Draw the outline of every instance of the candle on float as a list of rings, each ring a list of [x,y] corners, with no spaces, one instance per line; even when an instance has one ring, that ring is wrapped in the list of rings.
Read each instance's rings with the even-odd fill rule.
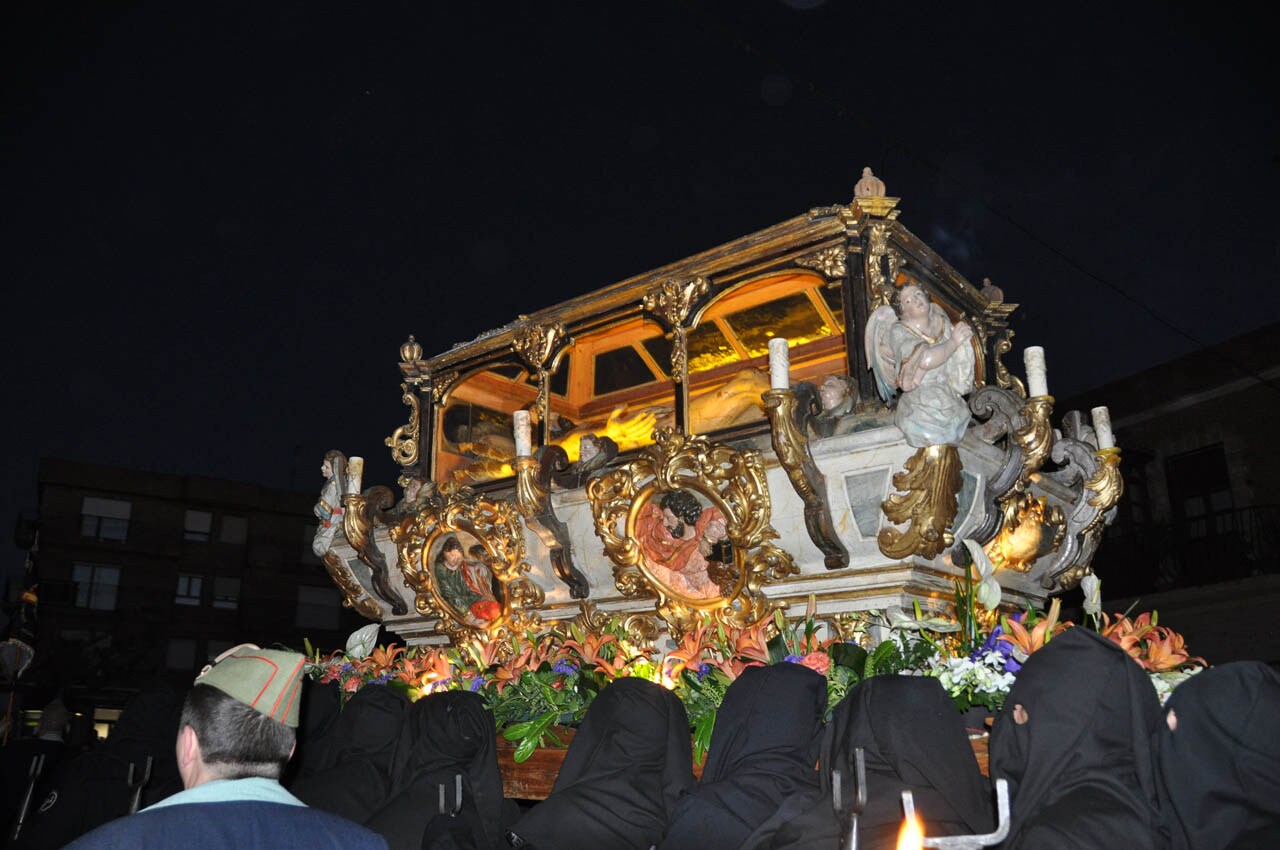
[[[908,813],[902,824],[897,845],[897,850],[922,850],[924,838],[923,831],[919,819],[914,812]]]
[[[531,423],[529,410],[518,410],[513,413],[513,423],[516,457],[529,457],[532,453]]]
[[[1114,447],[1115,443],[1109,411],[1106,406],[1099,406],[1091,409],[1092,424],[1095,432],[1099,449],[1109,449]]]
[[[346,492],[349,494],[359,494],[361,491],[363,472],[364,458],[357,456],[348,458],[347,468]]]
[[[1031,346],[1024,349],[1024,364],[1026,372],[1028,393],[1030,397],[1048,396],[1046,361],[1043,347],[1037,346]]]
[[[776,337],[769,340],[768,347],[771,388],[777,390],[790,388],[789,342],[786,338]]]

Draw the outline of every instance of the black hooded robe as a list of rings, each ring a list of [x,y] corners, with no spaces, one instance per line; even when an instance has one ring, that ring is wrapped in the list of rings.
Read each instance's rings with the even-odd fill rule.
[[[1115,850],[1162,850],[1167,845],[1161,838],[1150,740],[1161,717],[1157,696],[1147,673],[1117,645],[1089,630],[1079,627],[1066,630],[1032,655],[1023,666],[995,722],[989,744],[991,779],[1008,779],[1011,798],[1011,828],[1002,850]],[[1018,724],[1013,716],[1017,705],[1027,712],[1026,723]]]
[[[858,848],[894,850],[903,819],[901,792],[910,790],[927,837],[990,833],[995,828],[989,783],[980,771],[960,715],[936,678],[889,675],[870,678],[853,688],[836,708],[824,732],[820,760],[820,791],[794,796],[744,844],[744,850],[800,850],[804,848],[837,847],[841,832],[833,808],[832,771],[841,771],[843,804],[853,806],[856,747],[864,748],[868,800],[858,820]]]
[[[1166,722],[1159,723],[1155,739],[1157,777],[1163,818],[1174,850],[1273,850],[1280,847],[1280,674],[1261,662],[1233,662],[1206,670],[1177,686],[1167,702],[1165,712],[1176,716],[1176,730]]]
[[[701,781],[677,802],[661,850],[735,850],[792,795],[819,787],[816,764],[827,697],[826,677],[798,664],[782,663],[764,667],[749,667],[728,689],[718,713]]]
[[[684,707],[675,695],[658,685],[638,678],[622,678],[609,683],[594,700],[571,744],[550,795],[519,820],[511,831],[538,850],[648,850],[663,837],[674,801],[693,785],[690,727]]]

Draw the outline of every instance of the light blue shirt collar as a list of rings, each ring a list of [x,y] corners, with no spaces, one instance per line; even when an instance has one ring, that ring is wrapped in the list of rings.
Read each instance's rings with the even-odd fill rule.
[[[229,802],[262,802],[305,807],[305,804],[281,786],[277,780],[261,777],[250,777],[230,780],[213,780],[175,794],[148,807],[144,811],[175,805]]]

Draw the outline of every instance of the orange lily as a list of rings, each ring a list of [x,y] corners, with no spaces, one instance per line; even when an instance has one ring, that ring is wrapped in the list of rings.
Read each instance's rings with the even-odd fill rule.
[[[1074,624],[1067,622],[1057,622],[1062,600],[1054,598],[1047,613],[1030,631],[1021,623],[1016,620],[1005,618],[1005,632],[997,640],[1009,643],[1015,648],[1015,655],[1020,654],[1019,661],[1025,661],[1026,657],[1043,647],[1054,636]]]
[[[583,667],[594,666],[611,678],[617,678],[626,667],[625,663],[616,664],[606,659],[602,653],[603,647],[616,643],[616,637],[612,635],[606,635],[588,634],[582,642],[574,640],[566,640],[561,646],[561,656],[568,650],[572,650],[579,656]]]
[[[768,631],[771,621],[766,619],[738,631],[735,637],[734,646],[734,656],[748,661],[767,663],[770,657],[768,645]]]
[[[698,666],[708,646],[707,640],[708,624],[704,621],[695,629],[685,632],[678,647],[667,655],[663,661],[663,673],[669,678],[673,679],[686,668]]]
[[[406,651],[406,647],[393,645],[385,647],[378,647],[374,648],[368,657],[371,660],[373,669],[389,673],[397,657]]]

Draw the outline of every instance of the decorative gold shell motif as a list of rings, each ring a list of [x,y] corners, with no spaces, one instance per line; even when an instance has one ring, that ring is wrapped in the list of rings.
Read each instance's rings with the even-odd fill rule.
[[[515,504],[505,500],[491,501],[464,487],[452,493],[441,503],[428,503],[411,520],[391,529],[391,538],[397,545],[399,566],[407,584],[415,593],[414,607],[420,614],[437,619],[439,629],[456,643],[475,636],[498,638],[521,634],[541,621],[536,609],[544,602],[543,590],[523,575],[531,569],[526,560],[523,526]],[[442,553],[442,545],[449,536],[473,538],[483,549],[482,560],[492,577],[494,596],[500,609],[497,615],[480,622],[470,617],[445,598],[435,577],[433,558]]]
[[[771,504],[763,464],[757,451],[741,451],[700,436],[685,436],[669,429],[657,429],[654,444],[645,448],[637,459],[593,480],[587,486],[597,533],[614,565],[615,585],[627,597],[655,596],[657,611],[677,639],[707,614],[728,626],[749,626],[772,614],[782,603],[769,600],[762,593],[763,585],[799,572],[790,554],[768,542],[778,536],[770,524]],[[734,557],[730,574],[717,581],[721,592],[709,597],[697,597],[681,592],[657,576],[637,535],[637,524],[646,505],[665,494],[677,490],[691,491],[721,512]]]

